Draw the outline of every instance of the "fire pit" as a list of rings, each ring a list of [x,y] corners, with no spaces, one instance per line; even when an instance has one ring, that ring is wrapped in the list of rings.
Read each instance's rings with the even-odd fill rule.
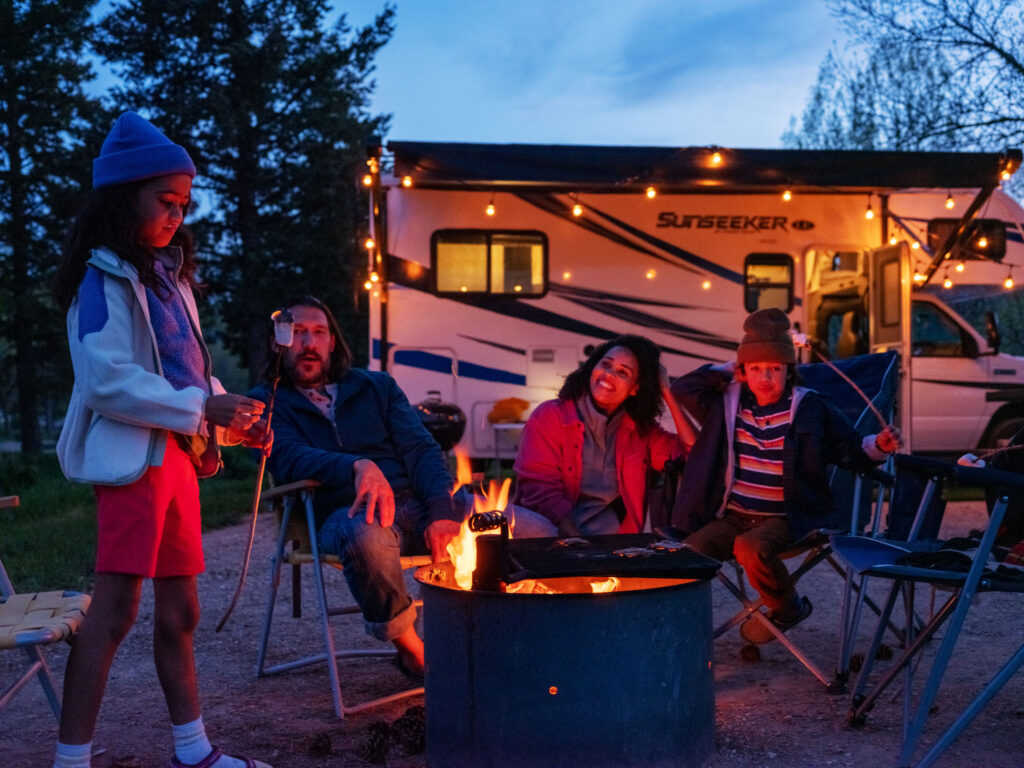
[[[530,766],[700,766],[714,749],[714,711],[710,580],[721,564],[687,549],[678,549],[650,534],[563,539],[509,539],[505,536],[480,536],[473,590],[456,587],[452,566],[425,566],[415,574],[423,586],[426,663],[427,762],[433,768],[524,768]]]

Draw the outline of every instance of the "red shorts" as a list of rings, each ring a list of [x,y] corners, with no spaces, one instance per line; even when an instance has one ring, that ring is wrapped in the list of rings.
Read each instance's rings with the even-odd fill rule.
[[[162,466],[150,466],[139,480],[124,486],[94,486],[97,502],[98,537],[96,571],[139,575],[150,578],[196,575],[204,571],[199,494],[195,465],[171,436],[167,441]]]

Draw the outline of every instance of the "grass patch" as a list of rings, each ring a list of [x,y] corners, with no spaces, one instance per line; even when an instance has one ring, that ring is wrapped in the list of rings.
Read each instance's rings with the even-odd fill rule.
[[[17,591],[24,592],[64,588],[91,591],[94,573],[96,540],[95,501],[91,486],[70,482],[65,479],[54,455],[29,457],[18,454],[0,454],[0,495],[19,495],[20,507],[0,509],[0,529],[4,530],[0,544],[0,556]],[[239,523],[250,512],[256,467],[244,450],[228,449],[224,451],[225,469],[218,476],[199,482],[204,531]]]

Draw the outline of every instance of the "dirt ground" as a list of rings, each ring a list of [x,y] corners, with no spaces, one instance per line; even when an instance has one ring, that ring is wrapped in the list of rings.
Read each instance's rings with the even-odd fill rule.
[[[205,540],[208,571],[198,581],[204,614],[195,641],[205,722],[212,739],[230,754],[247,754],[282,768],[309,768],[372,765],[366,758],[371,735],[423,702],[421,695],[340,720],[334,717],[325,668],[319,665],[263,679],[254,676],[258,634],[265,605],[268,560],[274,536],[272,519],[261,518],[249,582],[235,613],[221,634],[213,631],[234,589],[246,531],[244,525],[209,533]],[[715,642],[716,751],[706,768],[862,766],[895,766],[900,743],[900,697],[883,697],[861,730],[846,726],[849,695],[831,695],[777,643],[763,647],[760,662],[742,661],[739,634],[732,631]],[[115,659],[95,741],[95,768],[134,768],[167,765],[171,749],[169,724],[150,656],[151,591],[147,588],[136,626]],[[971,612],[925,733],[925,743],[931,743],[1023,639],[1019,599],[984,594]],[[1024,675],[1017,674],[940,760],[939,766],[981,766],[1001,768],[1024,765]],[[5,768],[50,766],[56,734],[56,723],[37,684],[20,692],[0,715],[0,764]],[[841,581],[828,573],[804,590],[814,604],[814,615],[792,634],[827,671],[833,670]],[[370,658],[342,662],[343,690],[351,703],[400,690],[407,682],[388,660]],[[289,579],[285,576],[271,652],[317,648],[313,602],[309,592],[304,596],[307,618],[291,619]],[[957,535],[984,523],[984,506],[979,503],[950,504],[944,535]],[[364,635],[359,619],[335,619],[337,641],[368,648],[379,647]],[[425,768],[425,753],[406,755],[396,743],[384,758],[390,768]],[[714,615],[720,619],[733,610],[732,599],[716,582],[713,588]],[[0,689],[22,662],[20,654],[0,653]],[[62,676],[67,650],[64,645],[46,652],[58,680]],[[347,592],[343,581],[331,574],[332,593]]]

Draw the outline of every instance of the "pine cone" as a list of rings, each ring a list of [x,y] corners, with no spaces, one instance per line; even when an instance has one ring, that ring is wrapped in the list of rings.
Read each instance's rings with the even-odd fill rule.
[[[426,745],[425,722],[425,710],[423,705],[412,705],[409,709],[392,724],[392,739],[403,756],[411,756],[424,752]]]
[[[370,724],[367,731],[367,739],[357,750],[358,755],[365,760],[374,764],[383,764],[389,749],[391,738],[391,727],[387,722],[379,721]]]

